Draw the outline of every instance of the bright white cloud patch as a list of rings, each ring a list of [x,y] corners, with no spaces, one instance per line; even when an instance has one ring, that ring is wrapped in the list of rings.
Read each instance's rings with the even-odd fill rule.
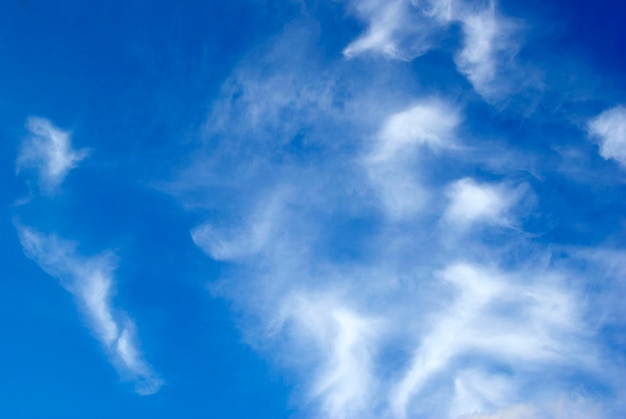
[[[24,169],[33,169],[37,171],[40,187],[47,193],[53,192],[62,182],[71,169],[75,168],[79,162],[87,156],[88,150],[76,150],[72,148],[70,133],[57,128],[47,119],[32,117],[27,121],[28,136],[22,143],[17,161],[18,172]]]
[[[588,124],[588,134],[598,140],[600,155],[605,159],[610,159],[614,160],[624,167],[626,167],[626,108],[621,106],[617,106],[602,113],[593,119]]]
[[[412,151],[413,147],[420,145],[428,146],[433,149],[439,149],[453,145],[455,130],[460,121],[458,111],[444,102],[435,100],[414,104],[405,110],[392,115],[388,118],[378,136],[378,145],[373,158],[382,160],[392,158],[397,154],[404,154]]]
[[[321,400],[322,410],[327,417],[338,418],[366,417],[370,415],[371,401],[375,396],[376,380],[372,367],[374,344],[380,327],[375,319],[365,318],[335,299],[333,295],[316,295],[312,293],[296,293],[287,297],[280,313],[281,323],[290,323],[292,336],[305,341],[307,345],[313,345],[322,355],[315,380],[310,389],[309,396],[313,401]]]
[[[438,48],[438,39],[454,24],[461,25],[463,36],[463,45],[454,58],[459,72],[465,76],[479,94],[489,101],[500,100],[514,88],[512,80],[507,79],[512,76],[513,60],[519,48],[516,35],[519,30],[511,20],[498,14],[493,0],[482,2],[476,2],[457,0],[431,0],[417,1],[401,0],[391,1],[369,0],[354,0],[350,4],[356,15],[368,23],[365,33],[345,48],[344,53],[347,57],[352,57],[368,52],[379,54],[391,59],[412,60],[430,50]],[[529,83],[526,77],[525,84]]]
[[[215,260],[226,261],[232,261],[251,256],[261,251],[270,237],[276,221],[279,217],[280,204],[285,194],[279,191],[258,207],[248,225],[234,228],[218,227],[205,223],[193,229],[191,235],[194,243]]]
[[[403,0],[375,1],[355,1],[351,4],[354,11],[359,17],[368,22],[367,31],[343,50],[344,55],[350,58],[368,52],[381,55],[393,59],[410,60],[429,51],[433,41],[433,34],[438,28],[438,22],[432,22],[425,10],[417,10],[410,2]],[[432,12],[439,12],[433,8]]]
[[[453,147],[455,131],[460,121],[457,110],[444,102],[435,99],[414,104],[407,109],[389,116],[378,134],[372,150],[363,161],[372,184],[379,193],[385,210],[392,218],[401,219],[414,215],[428,202],[428,193],[419,181],[419,155],[422,147],[437,151],[438,150]]]
[[[490,99],[497,99],[508,93],[511,88],[510,82],[499,77],[506,71],[506,67],[511,65],[512,58],[517,53],[518,47],[513,37],[516,29],[512,23],[504,18],[497,15],[495,8],[495,2],[491,1],[489,7],[481,11],[469,13],[462,13],[459,17],[464,35],[464,46],[456,55],[455,60],[460,72],[466,76],[476,91],[484,97]]]
[[[444,214],[444,219],[449,223],[463,227],[469,226],[475,223],[484,223],[494,225],[506,225],[511,223],[506,213],[509,208],[519,199],[520,191],[513,190],[502,185],[480,184],[469,178],[464,178],[452,184],[449,188],[447,194],[450,200],[449,205]]]
[[[516,278],[517,274],[506,274],[465,263],[458,263],[450,266],[440,273],[441,279],[453,285],[457,294],[449,306],[438,316],[433,327],[423,338],[410,366],[392,394],[392,406],[397,417],[411,417],[412,403],[428,383],[440,374],[452,374],[455,378],[454,402],[451,408],[458,415],[508,406],[516,402],[517,391],[506,392],[508,387],[514,388],[523,384],[524,377],[514,375],[518,368],[540,369],[544,366],[583,364],[593,362],[593,356],[580,348],[576,333],[579,326],[575,305],[575,297],[562,286],[560,277],[550,274],[537,276],[534,282],[521,282],[523,277]],[[503,375],[492,373],[467,376],[461,365],[455,365],[455,361],[461,356],[472,355],[489,356],[490,362],[507,366],[512,373]]]
[[[17,229],[25,254],[39,264],[43,271],[59,280],[62,286],[72,294],[95,336],[102,344],[123,377],[130,379],[136,383],[136,391],[140,394],[151,394],[157,392],[162,383],[142,357],[135,343],[135,324],[124,312],[115,308],[112,301],[115,291],[113,273],[115,266],[115,259],[109,254],[88,258],[81,257],[76,251],[74,243],[60,239],[53,235],[44,235],[30,228],[18,225]]]

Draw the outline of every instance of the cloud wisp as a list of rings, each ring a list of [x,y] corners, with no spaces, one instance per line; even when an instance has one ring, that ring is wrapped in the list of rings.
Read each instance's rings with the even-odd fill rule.
[[[137,393],[147,395],[157,392],[163,383],[143,357],[136,343],[136,328],[132,319],[124,312],[116,308],[113,304],[115,289],[114,274],[116,259],[112,254],[106,253],[92,257],[84,257],[77,252],[75,243],[61,239],[54,235],[44,235],[31,228],[17,224],[16,228],[25,254],[39,265],[44,272],[57,279],[64,288],[72,294],[80,311],[84,315],[88,325],[94,335],[102,345],[123,379],[134,382]]]
[[[458,0],[437,0],[415,1],[402,0],[388,1],[355,0],[350,2],[350,9],[361,19],[368,23],[364,33],[344,49],[344,55],[349,58],[368,53],[382,56],[391,59],[411,61],[431,50],[440,48],[441,40],[452,25],[459,25],[463,36],[461,48],[454,53],[454,59],[458,72],[465,76],[477,93],[490,102],[495,102],[503,99],[518,88],[513,84],[523,82],[516,74],[514,59],[520,47],[519,35],[521,27],[511,19],[499,14],[494,0],[483,2],[473,2]],[[523,84],[528,86],[529,80],[525,79]]]
[[[518,273],[503,273],[463,262],[451,264],[438,274],[441,279],[453,286],[457,295],[448,308],[438,315],[433,328],[425,335],[406,373],[392,393],[392,406],[396,417],[406,417],[411,405],[412,396],[419,393],[432,377],[454,371],[454,400],[450,409],[450,418],[476,411],[487,411],[513,405],[519,394],[515,388],[524,384],[523,374],[514,372],[521,366],[525,369],[556,368],[559,364],[583,366],[594,362],[594,355],[576,340],[576,334],[581,332],[576,310],[576,299],[553,273],[535,274],[536,279],[531,284],[510,276]],[[490,362],[481,365],[470,361],[467,367],[453,365],[460,356],[487,356]],[[490,371],[489,363],[507,365],[509,370],[505,373]]]
[[[429,200],[429,195],[419,180],[418,163],[424,148],[435,152],[455,147],[455,131],[460,122],[458,111],[444,101],[432,99],[413,104],[407,109],[389,116],[378,134],[372,150],[362,161],[371,183],[380,196],[386,213],[390,217],[398,219],[410,217],[418,213],[420,209],[425,207]]]
[[[75,168],[88,154],[90,150],[84,149],[76,150],[71,147],[71,134],[56,127],[47,119],[35,117],[30,117],[27,122],[28,135],[21,145],[16,164],[18,172],[27,169],[34,169],[37,173],[38,181],[41,191],[47,194],[52,194],[61,184],[71,169]]]

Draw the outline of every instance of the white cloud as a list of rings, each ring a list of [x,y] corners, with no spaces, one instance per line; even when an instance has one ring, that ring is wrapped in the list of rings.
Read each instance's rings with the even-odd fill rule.
[[[76,150],[72,148],[70,133],[57,128],[47,119],[32,117],[26,122],[29,135],[22,143],[16,164],[18,172],[24,169],[35,169],[38,175],[38,179],[41,189],[46,193],[52,193],[63,181],[71,169],[75,168],[79,162],[87,156],[88,149]]]
[[[610,159],[614,160],[624,167],[626,167],[626,108],[622,106],[617,106],[603,112],[599,115],[588,122],[588,132],[590,136],[597,139],[600,151],[600,155],[605,159]]]
[[[512,63],[512,59],[516,54],[519,47],[514,37],[517,29],[511,21],[497,15],[495,7],[495,1],[491,0],[489,6],[485,9],[477,12],[463,13],[459,16],[464,35],[464,46],[456,55],[455,60],[459,71],[466,76],[476,91],[482,96],[489,100],[498,99],[509,93],[512,87],[509,81],[502,77]]]
[[[336,72],[354,69],[359,63],[349,59],[326,67],[328,74],[316,74],[316,57],[294,64],[293,54],[299,54],[287,30],[283,38],[237,65],[209,118],[209,145],[192,157],[193,164],[180,183],[194,186],[192,197],[178,195],[183,202],[208,211],[206,222],[192,231],[193,242],[212,258],[229,263],[222,278],[210,282],[212,292],[233,302],[245,340],[299,377],[296,388],[304,388],[304,417],[352,418],[450,417],[512,411],[518,407],[550,402],[573,390],[566,376],[572,372],[608,383],[587,319],[587,297],[580,294],[577,269],[567,270],[569,260],[556,264],[551,250],[522,233],[515,220],[526,186],[518,187],[520,162],[511,163],[476,139],[471,148],[463,138],[461,109],[441,99],[429,99],[402,85],[398,95],[367,77],[338,78]],[[403,32],[404,25],[414,16],[400,13],[407,10],[442,27],[456,22],[464,32],[462,18],[473,16],[495,26],[466,39],[468,70],[487,86],[500,70],[500,16],[480,5],[473,9],[460,2],[367,2],[354,3],[358,13],[374,25],[345,52],[350,56],[370,52],[400,59],[412,32]],[[496,165],[478,167],[487,175],[497,171],[501,183],[481,183],[469,177],[485,159],[478,155],[498,156]],[[289,153],[283,147],[298,132],[315,133],[314,145],[328,150],[308,149],[299,144]],[[485,230],[514,225],[503,234],[458,234],[459,230],[479,225]],[[327,86],[351,86],[340,93]],[[484,69],[477,60],[494,58]],[[251,71],[260,61],[263,72]],[[421,31],[418,20],[414,22],[414,31]]]
[[[370,52],[394,59],[409,60],[423,54],[430,49],[433,39],[433,33],[437,28],[437,24],[429,21],[428,17],[416,10],[408,1],[402,0],[381,1],[369,0],[352,2],[352,7],[355,13],[362,19],[369,23],[365,33],[345,48],[343,52],[346,57],[351,58],[361,54]]]
[[[262,250],[270,236],[279,216],[278,212],[286,195],[286,191],[278,191],[261,203],[256,210],[247,225],[242,227],[217,227],[207,222],[191,230],[191,235],[194,243],[215,260],[224,261],[233,261],[254,255]]]
[[[77,253],[75,243],[63,240],[53,235],[44,235],[30,228],[17,225],[20,241],[27,256],[37,262],[44,271],[59,280],[62,286],[73,295],[89,326],[97,339],[101,342],[113,363],[119,370],[122,376],[135,382],[136,391],[140,394],[151,394],[157,392],[163,381],[157,377],[149,364],[144,361],[137,347],[134,322],[123,312],[115,308],[112,301],[115,290],[113,274],[116,259],[110,254],[106,253],[96,257],[84,258]]]
[[[512,20],[497,14],[494,0],[480,3],[456,0],[426,0],[420,1],[398,0],[394,1],[356,0],[351,2],[351,8],[359,18],[367,22],[368,26],[364,34],[345,48],[344,53],[347,57],[353,57],[368,52],[378,54],[391,59],[412,60],[439,46],[437,40],[452,24],[460,24],[463,35],[463,47],[454,55],[458,71],[466,77],[478,93],[489,101],[498,101],[518,87],[513,85],[521,80],[514,75],[513,60],[520,46],[516,36],[520,29]],[[527,73],[523,85],[530,83]],[[509,80],[513,77],[517,81]]]
[[[440,100],[429,100],[411,105],[408,109],[389,115],[378,134],[372,149],[363,160],[371,183],[380,195],[385,210],[391,218],[402,219],[413,216],[426,204],[429,198],[428,193],[419,181],[419,155],[421,146],[435,151],[455,146],[454,135],[460,120],[457,110]]]
[[[310,292],[292,294],[286,298],[281,313],[282,322],[292,322],[293,333],[296,339],[303,339],[316,347],[318,352],[322,354],[309,395],[312,401],[319,403],[326,417],[337,418],[370,417],[372,401],[375,397],[376,381],[372,370],[373,344],[379,331],[379,325],[376,320],[364,317],[355,312],[337,300],[335,295],[316,295]]]
[[[452,230],[481,223],[487,228],[513,224],[513,207],[521,198],[525,188],[503,183],[487,184],[464,178],[445,189],[432,188],[420,181],[421,172],[431,168],[434,154],[463,148],[456,132],[461,120],[459,111],[442,101],[422,100],[383,119],[368,145],[354,158],[339,159],[302,169],[305,175],[294,176],[296,169],[279,181],[265,177],[259,193],[233,221],[215,228],[215,221],[191,231],[196,244],[214,259],[232,262],[230,274],[212,286],[217,294],[233,300],[238,310],[244,311],[243,332],[254,346],[269,353],[281,364],[293,368],[303,382],[311,415],[333,418],[370,417],[451,417],[509,409],[523,402],[533,403],[544,388],[535,382],[547,371],[558,378],[567,367],[583,374],[597,375],[599,362],[582,317],[584,306],[575,287],[566,282],[571,274],[537,262],[538,257],[518,249],[521,261],[513,267],[501,259],[502,249],[471,236],[458,236],[454,248],[446,247],[444,237]],[[371,199],[384,210],[376,234],[357,239],[336,234],[332,240],[324,240],[338,218],[359,215],[371,210]],[[354,246],[367,251],[356,260],[343,261],[334,259],[335,242],[361,241]],[[437,226],[437,218],[426,217],[438,208],[420,212],[424,203],[443,202],[449,201],[443,212],[446,225]],[[251,190],[246,183],[229,182],[230,192],[220,192],[225,203]],[[342,178],[345,161],[362,169],[362,178]],[[564,382],[552,382],[557,392],[570,390]],[[544,257],[545,249],[523,243]],[[353,193],[366,184],[370,193]],[[336,201],[352,201],[349,207],[341,207]]]
[[[440,273],[441,279],[451,284],[456,289],[457,295],[446,309],[439,315],[431,331],[424,335],[408,369],[392,393],[391,404],[396,417],[411,417],[412,404],[427,383],[440,373],[457,375],[456,390],[456,404],[453,408],[457,414],[471,413],[477,407],[483,408],[501,399],[507,406],[511,401],[497,394],[497,388],[482,387],[483,393],[468,394],[467,380],[453,363],[460,355],[479,354],[490,357],[491,361],[505,364],[514,371],[518,368],[528,369],[545,365],[583,365],[592,361],[594,355],[583,353],[575,333],[579,324],[576,312],[575,297],[562,286],[559,277],[541,276],[541,281],[522,282],[515,275],[507,274],[464,263],[459,263],[450,266]],[[502,380],[493,374],[480,380]],[[572,347],[579,348],[572,352]]]
[[[511,225],[512,221],[508,216],[507,212],[520,198],[523,190],[510,188],[504,185],[479,183],[470,178],[464,178],[453,183],[448,189],[447,194],[450,201],[443,217],[446,222],[461,227],[468,227],[476,223],[485,223],[491,225]]]
[[[455,131],[460,122],[458,111],[448,104],[439,100],[431,100],[414,104],[405,110],[391,115],[387,119],[378,135],[378,143],[372,159],[377,160],[384,160],[392,158],[399,153],[404,154],[411,151],[415,146],[422,145],[434,149],[439,149],[453,146]]]

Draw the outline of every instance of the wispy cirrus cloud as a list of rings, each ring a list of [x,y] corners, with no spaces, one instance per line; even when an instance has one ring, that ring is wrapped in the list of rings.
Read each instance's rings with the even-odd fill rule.
[[[294,49],[290,30],[251,56],[232,72],[239,86],[237,95],[230,90],[231,80],[226,81],[223,100],[217,101],[207,121],[211,141],[192,156],[192,163],[168,189],[186,206],[208,211],[205,222],[190,231],[195,244],[214,260],[224,263],[225,276],[211,283],[212,292],[234,302],[246,340],[295,373],[302,390],[297,398],[308,414],[334,418],[455,417],[527,414],[550,417],[558,400],[577,400],[581,407],[614,402],[610,397],[590,391],[573,396],[580,383],[615,385],[616,377],[605,368],[595,322],[589,320],[589,297],[583,293],[587,272],[577,270],[578,257],[564,255],[524,232],[524,215],[535,198],[528,182],[495,151],[480,141],[481,131],[468,136],[464,106],[449,98],[426,95],[388,95],[388,85],[372,83],[368,77],[350,79],[351,90],[314,89],[310,86],[331,86],[353,62],[343,60],[322,75],[309,72],[316,62],[302,62]],[[242,78],[258,60],[271,60],[266,73]],[[267,119],[256,117],[258,107],[270,109]],[[257,89],[274,93],[262,96],[251,94]],[[567,377],[573,371],[581,379],[575,383]],[[453,8],[445,7],[435,13],[453,13]],[[284,124],[274,115],[289,115]],[[472,150],[471,166],[467,162],[467,150]]]
[[[368,318],[361,313],[356,313],[343,302],[337,301],[335,293],[296,292],[286,298],[279,312],[278,320],[283,333],[288,333],[301,344],[314,347],[319,355],[317,373],[307,393],[308,401],[321,401],[320,409],[326,416],[336,418],[367,417],[371,415],[371,401],[379,389],[375,369],[376,345],[382,324],[376,318]]]
[[[85,149],[75,150],[72,146],[70,133],[55,126],[47,119],[36,117],[30,117],[26,124],[28,135],[21,145],[16,164],[18,172],[28,169],[36,170],[40,188],[44,193],[51,194],[61,184],[71,169],[75,168],[88,154],[89,150]]]
[[[372,148],[363,161],[371,183],[378,192],[386,212],[390,217],[405,218],[414,215],[428,203],[429,196],[419,179],[418,161],[425,148],[434,152],[455,146],[455,131],[460,122],[460,118],[456,109],[445,101],[432,99],[413,104],[407,109],[388,116],[377,136]]]
[[[16,226],[25,255],[35,261],[46,273],[60,281],[61,285],[74,296],[76,302],[94,336],[98,339],[124,379],[134,382],[137,393],[144,395],[152,394],[158,391],[163,382],[154,372],[152,368],[143,358],[136,341],[136,327],[132,319],[124,312],[114,306],[115,283],[114,274],[116,259],[110,252],[91,257],[84,257],[78,253],[76,243],[61,239],[55,235],[45,235],[31,228],[17,224]]]
[[[501,99],[516,89],[512,84],[521,82],[518,77],[508,80],[512,76],[511,72],[515,67],[513,60],[520,46],[519,35],[520,27],[510,19],[499,15],[496,9],[495,0],[490,0],[488,6],[481,10],[475,11],[461,10],[457,17],[461,25],[464,36],[464,43],[462,49],[456,53],[455,60],[458,70],[465,75],[476,91],[482,96],[492,101]]]
[[[521,366],[526,369],[556,368],[559,364],[580,366],[594,364],[594,354],[576,342],[577,333],[581,333],[576,307],[576,297],[566,290],[554,273],[535,274],[536,281],[529,283],[513,277],[521,273],[503,273],[481,266],[460,262],[450,265],[438,273],[443,281],[451,284],[457,293],[450,306],[439,315],[434,327],[423,337],[422,342],[409,367],[392,394],[392,406],[397,417],[408,417],[412,396],[420,393],[428,382],[439,374],[453,371],[455,378],[455,401],[451,407],[451,417],[475,411],[492,410],[510,405],[519,395],[518,390],[512,392],[507,399],[499,391],[523,385],[524,377],[515,376],[513,372]],[[472,354],[486,356],[490,359],[478,376],[467,376],[463,365],[454,365],[459,356],[472,356]],[[510,370],[503,375],[490,371],[490,363],[507,365]],[[467,383],[477,381],[476,385]]]
[[[54,234],[47,235],[16,222],[15,226],[25,255],[36,262],[44,272],[57,279],[64,288],[72,294],[91,331],[102,345],[123,379],[134,382],[137,393],[144,395],[152,394],[158,391],[163,382],[144,359],[137,345],[135,323],[125,312],[115,307],[113,301],[116,286],[114,276],[117,259],[111,252],[105,252],[95,256],[85,257],[78,252],[77,243],[60,238]],[[71,144],[71,134],[55,126],[47,119],[31,117],[27,122],[29,136],[22,142],[17,161],[18,172],[27,169],[36,169],[41,194],[52,194],[59,188],[69,171],[75,168],[89,153],[88,149],[74,150]],[[36,206],[36,201],[29,204]]]
[[[397,0],[389,2],[385,1],[350,1],[350,9],[361,19],[368,23],[365,32],[344,49],[344,55],[349,58],[368,53],[383,56],[390,59],[412,60],[431,50],[440,48],[442,38],[452,25],[458,25],[461,29],[463,39],[461,48],[453,54],[458,71],[466,77],[477,93],[490,102],[499,101],[522,86],[530,87],[535,81],[535,76],[529,76],[530,71],[525,69],[525,79],[517,76],[518,68],[514,61],[521,44],[520,34],[522,26],[512,19],[498,13],[495,1],[475,2],[456,0],[433,0],[419,1]]]
[[[364,33],[346,47],[342,53],[349,58],[368,53],[378,54],[391,59],[411,60],[427,52],[435,42],[437,33],[442,31],[442,25],[446,24],[450,13],[451,3],[447,2],[436,3],[422,7],[405,0],[393,0],[388,2],[380,1],[355,1],[350,3],[350,8],[357,16],[366,21],[368,26]]]

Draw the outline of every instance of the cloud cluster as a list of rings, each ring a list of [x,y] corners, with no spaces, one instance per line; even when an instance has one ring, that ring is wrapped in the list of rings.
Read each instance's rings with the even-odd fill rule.
[[[225,264],[225,275],[210,286],[215,294],[231,300],[242,317],[240,323],[247,341],[293,372],[304,385],[298,398],[306,412],[328,418],[553,417],[560,403],[575,403],[592,417],[606,417],[596,401],[605,396],[579,389],[597,382],[616,383],[616,377],[607,372],[588,312],[591,297],[583,296],[584,273],[577,271],[575,257],[567,257],[524,232],[524,219],[532,192],[529,184],[500,164],[498,173],[487,173],[494,158],[486,148],[472,151],[487,156],[466,166],[466,151],[480,146],[481,142],[468,143],[463,106],[445,98],[415,95],[412,99],[401,98],[384,107],[371,98],[389,98],[366,78],[350,80],[356,91],[347,102],[342,92],[316,91],[316,115],[297,110],[283,127],[271,115],[305,108],[308,102],[272,101],[284,96],[274,79],[290,79],[289,91],[300,92],[334,77],[326,75],[297,77],[308,72],[286,49],[277,59],[284,62],[261,77],[239,80],[243,93],[266,82],[278,91],[258,104],[238,102],[237,106],[215,106],[206,124],[231,120],[234,132],[222,131],[206,150],[199,150],[171,190],[184,203],[212,209],[205,222],[191,230],[192,241],[211,258]],[[373,28],[366,41],[347,47],[351,55],[384,39],[391,46],[396,32]],[[433,8],[419,12],[455,17],[454,3],[432,3]],[[281,128],[295,129],[306,126],[302,138],[293,136],[287,146]],[[358,3],[362,13],[388,7],[377,1]],[[257,105],[272,108],[267,120],[254,118]],[[485,52],[479,48],[466,59],[480,67]],[[389,20],[410,3],[390,2]],[[496,15],[492,7],[472,12],[478,20]],[[329,115],[343,115],[343,119],[328,128]],[[245,71],[251,64],[244,60],[234,73]],[[193,186],[193,193],[181,193],[187,182]],[[304,143],[316,152],[300,153]],[[574,383],[568,378],[572,373],[581,378]],[[476,30],[490,28],[479,21]]]
[[[460,26],[463,36],[462,47],[453,55],[458,71],[465,76],[479,94],[489,101],[501,100],[517,87],[512,85],[515,67],[513,60],[520,46],[519,38],[520,26],[511,19],[500,15],[496,9],[495,1],[475,2],[459,0],[422,0],[418,1],[402,0],[387,1],[367,0],[355,0],[350,3],[355,14],[361,19],[367,22],[367,28],[363,34],[345,48],[344,53],[349,58],[368,53],[378,54],[391,59],[412,60],[439,46],[441,38],[452,25]]]

